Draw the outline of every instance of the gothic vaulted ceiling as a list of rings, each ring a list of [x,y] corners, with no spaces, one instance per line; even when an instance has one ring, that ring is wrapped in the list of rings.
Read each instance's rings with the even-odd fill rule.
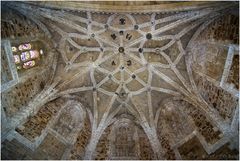
[[[46,1],[44,2],[2,2],[2,73],[2,126],[2,159],[238,159],[238,92],[239,68],[238,57],[239,47],[238,33],[239,27],[238,2],[154,2],[82,2]]]

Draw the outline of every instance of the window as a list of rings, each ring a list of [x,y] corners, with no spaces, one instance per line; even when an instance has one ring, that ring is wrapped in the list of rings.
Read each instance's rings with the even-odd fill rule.
[[[14,57],[14,62],[16,66],[17,69],[22,71],[36,66],[40,64],[41,62],[41,60],[44,55],[44,51],[42,48],[43,46],[41,42],[37,41],[35,42],[27,43],[19,44],[21,45],[15,44],[12,46],[12,50]],[[18,47],[18,48],[16,47],[17,45]]]
[[[30,61],[29,61],[23,64],[23,68],[26,69],[30,68],[34,66],[36,65],[34,64],[36,64],[34,60]]]
[[[20,59],[19,55],[14,55],[14,60],[15,64],[19,64],[20,63]]]
[[[21,55],[21,59],[22,61],[26,61],[30,59],[30,54],[27,50],[25,53],[24,51]]]
[[[12,52],[17,52],[17,48],[16,47],[12,47]]]
[[[27,44],[23,44],[19,45],[18,49],[21,51],[24,50],[28,50],[32,48],[30,47],[32,47],[30,43],[25,43]]]
[[[30,55],[31,59],[34,59],[39,57],[39,52],[36,50],[30,50],[29,53],[30,51]]]

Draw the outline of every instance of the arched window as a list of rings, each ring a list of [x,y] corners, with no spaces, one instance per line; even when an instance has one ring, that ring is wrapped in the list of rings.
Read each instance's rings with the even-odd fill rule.
[[[80,104],[68,102],[66,105],[59,116],[57,117],[53,126],[52,129],[56,131],[59,135],[63,136],[66,140],[73,142],[78,135],[79,130],[80,131],[84,124],[85,116],[86,115],[84,110],[82,108]]]
[[[30,68],[34,66],[36,65],[34,64],[36,64],[34,60],[26,62],[23,64],[23,68],[26,69]]]
[[[24,43],[19,45],[15,44],[12,46],[12,50],[14,57],[14,63],[16,64],[16,68],[21,71],[24,70],[29,69],[38,65],[39,65],[41,60],[44,55],[44,50],[41,48],[43,47],[42,43],[39,43],[39,41],[34,41],[36,42]],[[17,45],[18,47],[18,48],[16,47]]]
[[[116,122],[113,126],[110,136],[111,144],[110,142],[111,150],[111,159],[137,159],[136,139],[135,136],[136,131],[135,127],[131,121],[127,119],[123,119],[121,120]]]
[[[31,59],[34,59],[39,57],[39,52],[36,50],[30,50],[29,53],[30,51],[30,55]]]
[[[25,43],[27,44],[23,44],[19,45],[18,49],[21,51],[24,50],[30,50],[32,47],[30,43]]]
[[[14,55],[14,60],[15,64],[19,64],[20,63],[20,59],[19,55]]]
[[[26,61],[30,59],[30,54],[27,50],[26,52],[22,52],[21,57],[21,61],[25,62]]]

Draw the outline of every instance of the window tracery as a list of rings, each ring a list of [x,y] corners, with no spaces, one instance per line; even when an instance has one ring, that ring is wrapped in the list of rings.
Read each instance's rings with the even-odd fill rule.
[[[28,51],[25,52],[24,52],[20,55],[21,57],[21,61],[25,62],[26,61],[30,59],[30,55]]]
[[[169,101],[164,104],[165,108],[162,111],[162,117],[165,119],[161,121],[165,123],[169,133],[169,135],[172,135],[171,140],[176,143],[188,136],[193,130],[193,128],[191,128],[190,124],[186,117],[188,117],[182,113],[177,107],[177,104],[173,104],[175,103]]]
[[[25,43],[18,45],[16,45],[12,46],[12,51],[14,55],[14,63],[16,64],[16,68],[19,70],[24,70],[29,69],[38,65],[40,62],[44,54],[44,52],[42,48],[44,46],[40,45],[42,44],[38,45],[38,42],[32,42],[30,43]],[[16,47],[14,46],[18,46],[18,48]]]
[[[23,44],[19,45],[18,49],[21,51],[26,50],[30,50],[32,47],[33,46],[29,43],[25,43],[27,44]]]
[[[116,122],[112,129],[110,136],[111,138],[111,156],[112,158],[125,159],[132,159],[136,157],[137,157],[136,132],[137,134],[136,128],[134,128],[133,124],[127,120],[121,120],[121,122]]]
[[[80,105],[74,103],[70,103],[72,104],[67,105],[56,120],[55,124],[53,126],[53,130],[54,130],[59,134],[65,138],[70,142],[73,142],[79,131],[82,128],[85,117],[85,112]]]
[[[34,60],[30,61],[29,61],[23,64],[23,68],[26,69],[28,69],[34,66],[36,65],[34,64],[36,64]]]
[[[19,55],[14,55],[14,58],[15,64],[19,64],[20,63],[20,59]]]

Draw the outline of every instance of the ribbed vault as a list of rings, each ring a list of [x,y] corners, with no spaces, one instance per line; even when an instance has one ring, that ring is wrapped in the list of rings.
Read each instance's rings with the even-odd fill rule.
[[[215,128],[214,135],[224,134],[224,136],[217,139],[226,139],[225,134],[232,134],[230,125],[226,123],[220,114],[213,109],[199,93],[193,75],[191,67],[192,62],[191,47],[198,33],[211,22],[225,14],[235,5],[231,3],[223,5],[218,3],[209,5],[203,3],[199,7],[195,6],[193,10],[185,10],[181,9],[170,12],[132,13],[103,13],[91,11],[76,11],[72,8],[64,9],[54,8],[53,4],[49,3],[53,8],[46,8],[44,4],[26,3],[8,3],[7,6],[21,14],[31,17],[34,21],[48,36],[57,52],[53,78],[49,86],[40,93],[41,101],[30,104],[28,108],[33,108],[37,111],[45,104],[62,98],[75,100],[73,104],[80,102],[82,110],[88,114],[91,131],[89,142],[85,145],[84,159],[94,159],[99,141],[106,135],[116,136],[112,133],[106,134],[106,129],[111,126],[116,126],[114,130],[121,127],[130,126],[136,128],[129,131],[133,134],[142,129],[147,137],[154,154],[151,159],[181,159],[179,152],[175,149],[166,147],[172,144],[177,145],[187,137],[196,133],[196,129],[201,127],[194,117],[198,112],[205,116],[205,124],[212,123],[210,129]],[[12,119],[11,126],[15,128],[22,124],[24,118],[16,116]],[[73,145],[75,140],[70,139],[66,132],[62,136]],[[205,135],[201,130],[196,135],[200,138]],[[66,113],[74,113],[74,109],[65,109]],[[172,137],[171,143],[163,143],[162,140],[168,141]],[[80,127],[72,136],[77,139],[76,132],[80,131]],[[81,116],[78,120],[82,122],[85,118]],[[188,111],[187,107],[196,111]],[[122,119],[121,124],[115,124]],[[207,152],[214,151],[214,147]],[[115,155],[115,150],[110,153]],[[75,125],[74,120],[71,126]]]

